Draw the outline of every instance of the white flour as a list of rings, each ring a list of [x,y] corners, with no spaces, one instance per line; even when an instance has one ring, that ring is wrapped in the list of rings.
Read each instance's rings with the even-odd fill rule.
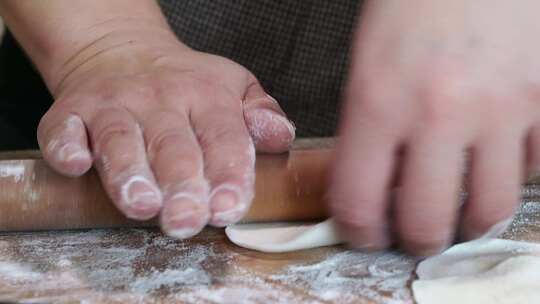
[[[38,280],[42,278],[41,274],[33,271],[29,267],[14,263],[6,262],[0,262],[0,276],[5,279],[11,281],[15,282],[20,281],[34,281]]]
[[[0,234],[0,300],[18,300],[42,302],[71,303],[74,299],[88,303],[160,303],[205,303],[327,303],[336,302],[351,303],[361,295],[366,299],[379,300],[389,304],[391,299],[410,301],[410,295],[407,290],[407,284],[415,262],[396,254],[363,254],[336,248],[310,262],[300,259],[278,267],[270,267],[274,273],[258,271],[256,267],[273,265],[272,255],[255,259],[232,250],[229,244],[216,243],[224,237],[218,230],[211,230],[206,241],[192,244],[187,241],[176,241],[164,236],[156,230],[124,229],[120,230],[96,230],[85,232],[60,232],[8,234]]]
[[[24,176],[25,171],[25,167],[21,161],[14,160],[12,161],[3,161],[1,165],[0,166],[0,178],[4,178],[9,177],[13,178],[16,182],[18,182],[22,180]]]
[[[289,285],[299,285],[306,288],[311,294],[324,300],[342,303],[353,303],[357,301],[359,295],[377,303],[412,303],[411,296],[407,286],[415,266],[415,260],[399,254],[384,252],[370,254],[350,251],[344,251],[329,256],[325,259],[317,263],[306,265],[290,265],[284,274],[275,275],[271,278]]]
[[[211,284],[211,277],[201,265],[205,260],[214,255],[212,249],[199,245],[191,249],[177,261],[177,267],[173,268],[170,267],[161,271],[153,269],[147,275],[136,278],[129,286],[130,291],[141,294],[149,294],[154,293],[162,288],[174,289],[177,288],[179,292],[183,287],[190,286],[207,286]]]
[[[278,303],[282,304],[295,303],[325,304],[332,303],[412,303],[409,285],[412,279],[415,261],[400,254],[387,252],[369,253],[356,252],[337,247],[280,255],[256,253],[238,248],[223,241],[224,236],[220,230],[207,230],[202,237],[187,241],[179,241],[163,236],[158,230],[128,229],[29,233],[0,233],[0,301],[13,301],[35,303],[140,303],[144,304],[173,303]],[[526,201],[505,237],[517,239],[533,235],[540,237],[540,202]]]

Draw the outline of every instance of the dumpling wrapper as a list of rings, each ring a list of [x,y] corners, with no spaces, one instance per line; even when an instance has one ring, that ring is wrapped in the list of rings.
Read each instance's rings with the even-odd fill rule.
[[[418,278],[412,285],[414,297],[418,304],[439,304],[454,303],[467,304],[500,303],[511,304],[540,302],[540,245],[532,243],[499,239],[484,238],[473,241],[456,245],[439,255],[427,259],[420,263],[416,270]]]
[[[540,244],[491,238],[506,229],[509,222],[496,226],[482,238],[453,246],[439,255],[428,258],[418,265],[416,271],[419,278],[412,283],[413,295],[418,304],[445,304],[450,303],[471,304],[498,303],[511,304],[540,303]],[[342,243],[336,232],[334,222],[330,219],[321,223],[315,224],[282,223],[234,225],[226,228],[226,234],[232,242],[242,247],[265,252],[284,252],[333,245]]]
[[[230,241],[239,246],[246,248],[264,252],[285,252],[334,245],[342,243],[342,241],[338,236],[332,218],[323,222],[315,224],[283,223],[255,224],[245,224],[233,225],[226,228],[225,232]]]

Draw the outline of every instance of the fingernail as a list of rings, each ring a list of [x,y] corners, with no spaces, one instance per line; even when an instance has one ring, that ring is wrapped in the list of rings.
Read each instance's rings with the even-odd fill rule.
[[[121,191],[122,199],[127,207],[129,208],[128,212],[139,219],[146,218],[150,216],[154,216],[161,206],[162,201],[161,192],[151,184],[149,180],[141,176],[131,176],[128,180],[122,187]]]
[[[58,141],[52,141],[48,149],[51,154],[56,160],[58,162],[62,164],[61,168],[59,168],[60,171],[67,175],[77,176],[82,174],[89,169],[92,163],[92,157],[89,151],[77,144],[71,143],[66,143],[61,146],[58,145]]]
[[[288,130],[290,135],[294,138],[296,130],[296,128],[293,122],[289,120],[285,117],[274,112],[271,119],[279,121],[281,124],[285,125]]]
[[[235,187],[225,185],[217,188],[211,195],[210,200],[210,204],[212,212],[212,217],[211,224],[215,226],[226,226],[240,220],[244,213],[248,202],[241,201],[238,191]]]
[[[281,114],[271,109],[256,109],[247,116],[246,122],[247,124],[255,144],[257,145],[265,140],[273,138],[279,139],[289,146],[291,145],[295,137],[296,130],[294,124]],[[277,147],[268,147],[271,151],[274,149],[282,148],[281,144]]]
[[[161,221],[161,225],[164,232],[168,235],[175,238],[182,239],[193,236],[202,230],[208,221],[209,217],[207,206],[196,202],[186,195],[175,198],[166,204],[167,209],[163,210]]]

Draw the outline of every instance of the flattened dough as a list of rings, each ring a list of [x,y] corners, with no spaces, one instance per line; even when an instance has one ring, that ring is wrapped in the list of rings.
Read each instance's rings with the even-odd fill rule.
[[[264,252],[283,252],[306,249],[324,246],[328,246],[342,243],[335,230],[333,221],[330,219],[323,222],[316,224],[283,223],[261,224],[243,224],[230,226],[226,228],[225,232],[230,241],[242,247]]]
[[[540,303],[540,244],[492,238],[490,236],[500,232],[502,225],[482,239],[456,245],[439,255],[427,259],[419,264],[416,270],[418,278],[412,285],[414,298],[418,304],[445,304],[449,303],[472,304],[517,304]],[[233,243],[243,247],[265,252],[282,252],[305,249],[342,243],[337,234],[332,219],[318,224],[283,223],[238,225],[231,226],[226,229],[226,234]]]
[[[436,304],[457,303],[463,304],[504,303],[512,304],[517,303],[536,303],[540,301],[540,244],[497,239],[484,238],[473,241],[456,245],[439,255],[427,259],[419,264],[416,271],[419,279],[413,282],[412,286],[414,296],[418,304]]]

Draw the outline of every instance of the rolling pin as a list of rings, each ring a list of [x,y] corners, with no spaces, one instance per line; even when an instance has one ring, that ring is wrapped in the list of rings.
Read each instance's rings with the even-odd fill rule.
[[[144,227],[157,225],[157,219],[141,222],[128,219],[119,212],[107,196],[95,171],[91,171],[78,178],[66,177],[58,174],[48,167],[37,150],[28,152],[9,152],[0,154],[0,231],[24,231],[124,227]],[[251,209],[242,221],[249,222],[308,220],[321,219],[325,214],[323,198],[325,193],[326,177],[332,152],[333,139],[308,139],[297,141],[289,153],[277,155],[257,154],[255,196]]]

